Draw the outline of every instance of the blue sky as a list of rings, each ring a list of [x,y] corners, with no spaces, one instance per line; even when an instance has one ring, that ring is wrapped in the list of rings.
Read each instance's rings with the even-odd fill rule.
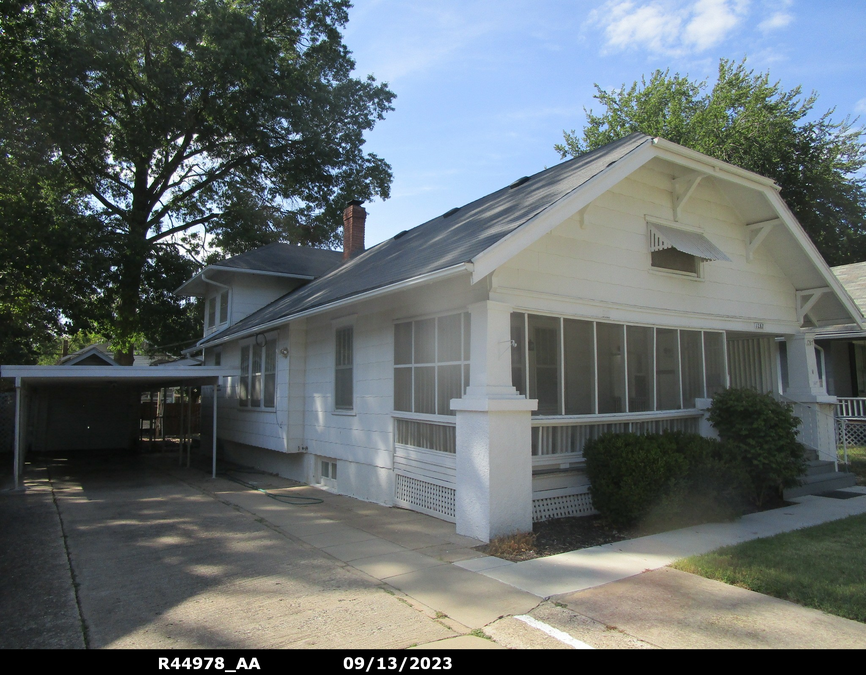
[[[593,99],[595,82],[607,90],[630,83],[661,68],[713,82],[720,58],[746,61],[750,69],[768,73],[787,90],[797,86],[819,93],[816,114],[836,107],[836,119],[859,115],[866,121],[866,2],[855,0],[834,2],[797,0],[551,0],[354,0],[344,38],[357,63],[356,76],[373,75],[396,92],[395,109],[368,134],[367,148],[389,161],[395,174],[390,200],[368,203],[367,247],[561,160],[552,147],[562,139],[562,129],[581,130],[585,122],[584,107],[600,109]]]

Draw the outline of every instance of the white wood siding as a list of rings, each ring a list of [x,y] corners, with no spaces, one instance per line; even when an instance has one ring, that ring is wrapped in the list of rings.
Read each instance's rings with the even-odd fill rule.
[[[754,322],[764,322],[766,328],[793,332],[796,326],[795,293],[792,285],[762,247],[758,247],[751,262],[746,261],[746,232],[743,223],[710,178],[703,180],[680,214],[680,224],[698,228],[733,260],[703,263],[701,280],[650,269],[646,216],[672,220],[671,176],[649,166],[642,168],[597,199],[584,214],[584,228],[575,217],[569,219],[497,270],[494,275],[494,291],[506,296],[514,292],[515,304],[527,305],[527,300],[516,300],[521,294],[548,298],[549,312],[557,299],[585,305],[578,314],[624,321],[724,329],[754,330]]]

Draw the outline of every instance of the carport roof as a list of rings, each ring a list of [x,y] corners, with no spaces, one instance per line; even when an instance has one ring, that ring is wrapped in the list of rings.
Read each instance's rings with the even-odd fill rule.
[[[5,365],[0,368],[0,378],[15,378],[17,384],[32,386],[65,385],[94,385],[117,384],[165,386],[184,385],[184,386],[213,384],[218,377],[235,374],[231,369],[222,367],[182,366],[141,367],[71,366],[31,366]]]

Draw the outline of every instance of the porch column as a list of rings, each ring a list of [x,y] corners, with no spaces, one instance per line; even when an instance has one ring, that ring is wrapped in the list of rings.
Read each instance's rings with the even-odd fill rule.
[[[485,541],[503,535],[532,530],[531,410],[537,410],[537,401],[523,398],[512,385],[510,315],[513,307],[493,301],[483,301],[469,306],[471,318],[470,384],[463,398],[451,400],[451,408],[456,411],[457,475],[456,506],[456,528],[458,533]]]
[[[814,341],[814,333],[801,333],[785,337],[787,352],[788,378],[788,387],[783,395],[794,402],[794,412],[802,421],[799,431],[799,439],[806,447],[815,451],[819,459],[836,462],[837,456],[835,421],[834,417],[836,397],[827,395],[825,388],[821,385],[818,372]]]
[[[784,395],[798,401],[813,401],[820,397],[826,397],[826,390],[821,386],[819,378],[814,343],[814,333],[800,333],[798,334],[785,336],[787,354],[788,376],[788,388]]]

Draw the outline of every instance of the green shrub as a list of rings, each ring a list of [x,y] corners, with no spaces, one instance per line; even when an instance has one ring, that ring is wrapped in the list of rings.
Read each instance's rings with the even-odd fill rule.
[[[744,474],[739,467],[727,461],[718,441],[680,432],[646,435],[609,433],[586,443],[584,454],[594,507],[618,528],[638,524],[651,528],[680,527],[700,522],[730,519],[742,513]]]
[[[784,488],[795,486],[805,470],[804,447],[795,439],[800,421],[794,414],[791,406],[776,400],[769,394],[762,394],[750,389],[728,389],[715,396],[707,418],[718,432],[728,461],[741,467],[748,476],[747,486],[749,499],[758,507],[762,506],[768,499],[781,496]]]

